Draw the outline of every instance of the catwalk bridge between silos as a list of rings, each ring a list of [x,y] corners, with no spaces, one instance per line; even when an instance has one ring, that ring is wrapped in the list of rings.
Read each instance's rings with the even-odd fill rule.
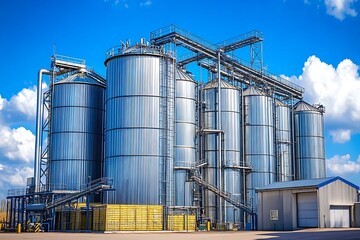
[[[170,43],[183,46],[193,52],[189,58],[189,56],[182,60],[178,61],[178,65],[182,66],[192,62],[207,59],[218,61],[218,54],[220,51],[220,59],[221,65],[230,71],[235,71],[242,76],[235,78],[235,80],[249,84],[253,81],[258,84],[262,85],[266,84],[272,86],[274,90],[282,95],[286,94],[298,99],[301,99],[305,89],[283,78],[274,75],[262,69],[256,70],[239,58],[232,57],[226,54],[226,52],[250,45],[262,41],[262,34],[257,31],[253,31],[235,38],[231,40],[223,42],[219,44],[213,44],[187,31],[173,25],[171,25],[149,33],[150,37],[151,43],[157,46],[161,46]]]

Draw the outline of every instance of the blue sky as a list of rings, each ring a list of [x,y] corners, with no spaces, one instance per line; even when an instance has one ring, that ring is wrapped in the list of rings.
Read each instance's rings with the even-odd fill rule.
[[[106,50],[130,38],[134,43],[142,37],[149,38],[149,32],[170,24],[174,24],[214,43],[256,29],[264,34],[263,49],[264,66],[273,73],[284,76],[306,88],[305,100],[314,103],[320,102],[325,105],[327,176],[340,175],[360,186],[360,81],[358,68],[360,64],[360,2],[355,0],[322,0],[202,1],[118,0],[60,0],[2,0],[0,4],[0,167],[0,199],[5,197],[7,188],[24,188],[26,178],[32,175],[35,125],[35,112],[37,71],[41,68],[49,68],[50,56],[55,53],[86,59],[88,65],[104,77],[106,70],[103,64]],[[245,56],[248,49],[238,53]]]

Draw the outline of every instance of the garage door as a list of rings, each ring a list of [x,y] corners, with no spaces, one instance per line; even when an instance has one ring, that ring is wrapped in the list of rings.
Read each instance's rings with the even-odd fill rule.
[[[345,206],[331,206],[330,209],[330,227],[335,228],[346,228],[350,227],[350,216],[349,207]]]
[[[318,227],[318,219],[317,198],[317,193],[315,192],[312,192],[308,193],[298,193],[297,196],[297,211],[298,227],[304,228],[317,227]]]

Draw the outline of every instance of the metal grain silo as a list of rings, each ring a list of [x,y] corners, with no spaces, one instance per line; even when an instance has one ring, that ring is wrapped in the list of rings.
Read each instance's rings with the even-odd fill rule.
[[[221,127],[224,132],[223,145],[224,156],[222,165],[223,169],[221,178],[223,182],[221,189],[229,193],[234,197],[241,201],[242,179],[242,174],[239,168],[241,159],[241,130],[240,126],[241,118],[241,97],[239,89],[226,82],[221,81],[221,111],[222,125]],[[205,181],[220,188],[218,180],[218,153],[217,149],[218,143],[218,135],[210,131],[216,129],[217,102],[218,80],[214,80],[203,87],[203,94],[206,108],[203,110],[205,143],[205,159],[208,165],[206,166],[204,175]],[[218,200],[216,195],[208,191],[205,191],[205,207],[206,215],[212,219],[212,221],[216,221],[221,218],[217,216]],[[240,222],[239,214],[235,214],[235,207],[227,202],[224,202],[224,222]]]
[[[50,167],[49,168],[49,184],[51,190],[79,190],[81,186],[87,184],[90,179],[93,180],[101,177],[103,161],[103,143],[104,111],[105,82],[94,78],[86,72],[84,73],[77,73],[53,84],[52,89],[52,96],[50,128],[49,139],[50,139],[49,150]]]
[[[276,146],[277,168],[277,181],[289,181],[293,180],[294,174],[293,175],[292,153],[291,148],[292,150],[291,139],[291,110],[290,106],[281,101],[277,99],[275,100],[276,114]]]
[[[128,48],[115,48],[108,51],[108,57],[105,62],[107,69],[106,110],[105,137],[105,176],[113,179],[113,185],[116,190],[108,193],[104,200],[108,203],[127,204],[151,204],[172,205],[173,191],[173,156],[174,134],[174,59],[163,53],[160,49],[142,44],[138,44]]]
[[[243,92],[244,97],[245,131],[245,154],[246,162],[251,168],[251,173],[247,175],[247,181],[246,185],[247,189],[247,198],[248,204],[251,204],[256,212],[257,206],[257,196],[255,192],[256,188],[261,187],[274,182],[276,178],[276,166],[274,128],[274,105],[272,97],[262,92],[254,87],[251,86]]]
[[[175,200],[174,202],[176,206],[191,206],[193,202],[193,195],[194,183],[185,181],[187,177],[186,175],[188,170],[194,166],[196,158],[196,113],[196,83],[189,76],[179,69],[176,69],[175,76],[176,81],[175,92],[175,133],[174,156],[174,167],[175,171],[174,176]]]
[[[323,106],[315,107],[303,101],[299,101],[294,107],[294,117],[295,139],[295,152],[296,174],[296,178],[300,180],[305,179],[323,178],[326,176],[325,167],[325,158],[324,135],[324,122],[323,115],[324,111]]]

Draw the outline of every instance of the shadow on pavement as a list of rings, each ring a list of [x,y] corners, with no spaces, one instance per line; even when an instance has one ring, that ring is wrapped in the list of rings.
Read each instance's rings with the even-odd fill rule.
[[[264,238],[266,239],[283,240],[299,240],[297,239],[304,240],[310,239],[313,240],[360,240],[360,230],[333,230],[329,231],[306,231],[284,232],[276,232],[272,233],[260,234],[258,235],[265,236],[269,236],[269,238]],[[263,238],[257,238],[260,239],[265,239]]]

